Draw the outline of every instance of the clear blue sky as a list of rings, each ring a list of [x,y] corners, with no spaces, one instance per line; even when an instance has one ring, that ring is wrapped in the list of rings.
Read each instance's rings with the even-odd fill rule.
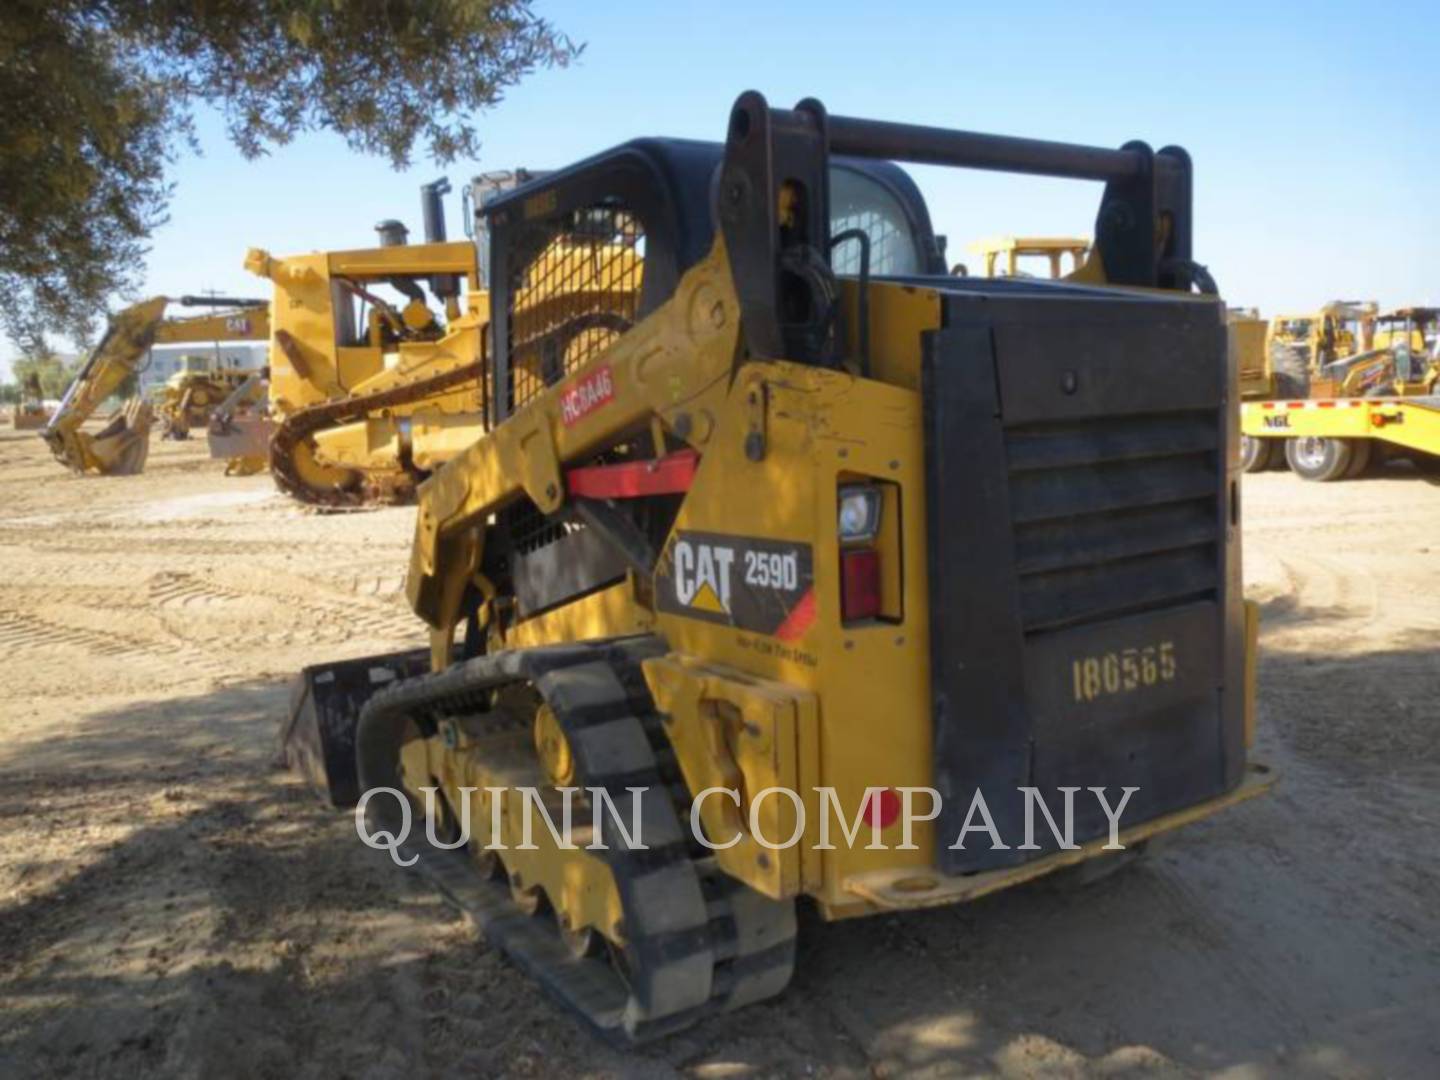
[[[813,94],[838,113],[1108,145],[1134,139],[1186,146],[1196,164],[1196,255],[1209,265],[1229,302],[1272,311],[1307,308],[1336,297],[1377,299],[1384,305],[1440,301],[1436,265],[1440,252],[1440,3],[1218,3],[1188,8],[1137,3],[832,3],[542,2],[537,9],[588,47],[577,66],[533,75],[481,120],[482,159],[449,165],[451,234],[459,235],[459,189],[472,172],[516,166],[555,167],[634,136],[654,134],[720,139],[733,96],[752,87],[783,106]],[[208,289],[265,296],[264,283],[240,269],[248,246],[279,253],[370,245],[376,219],[399,216],[419,234],[418,185],[443,172],[424,160],[400,174],[381,160],[353,155],[330,134],[311,134],[257,162],[246,162],[227,144],[219,117],[203,115],[198,123],[205,156],[177,162],[170,222],[154,234],[146,292],[174,295]],[[984,235],[1089,233],[1100,189],[1090,184],[914,169],[953,255]]]

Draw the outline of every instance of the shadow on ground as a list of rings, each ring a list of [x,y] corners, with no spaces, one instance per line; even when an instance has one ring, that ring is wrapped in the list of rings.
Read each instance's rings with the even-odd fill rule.
[[[1437,844],[1403,823],[1434,815],[1436,748],[1423,705],[1379,700],[1387,722],[1343,713],[1336,685],[1430,695],[1440,688],[1431,653],[1417,644],[1390,653],[1338,658],[1270,654],[1262,667],[1263,754],[1282,774],[1276,793],[1185,832],[1149,861],[1090,888],[1064,892],[1042,882],[956,908],[831,925],[805,916],[797,978],[785,996],[632,1053],[600,1046],[466,929],[422,884],[359,845],[348,821],[270,765],[275,723],[288,701],[284,684],[257,683],[106,712],[78,721],[73,736],[0,759],[0,805],[8,889],[0,911],[0,1074],[138,1076],[673,1075],[1189,1074],[1246,1065],[1261,1073],[1414,1074],[1440,1050],[1432,1024],[1440,1006]]]

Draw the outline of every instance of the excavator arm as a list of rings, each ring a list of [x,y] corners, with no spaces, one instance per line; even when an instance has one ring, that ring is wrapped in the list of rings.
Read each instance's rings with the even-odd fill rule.
[[[237,307],[200,316],[167,320],[164,316],[171,299],[161,295],[130,306],[112,317],[98,346],[89,355],[42,434],[58,461],[76,473],[94,472],[103,475],[127,475],[142,472],[148,453],[148,437],[154,414],[150,404],[134,399],[113,415],[102,430],[91,435],[81,429],[106,399],[114,395],[129,376],[136,372],[152,345],[158,343],[264,339],[269,333],[268,309],[263,305]],[[227,303],[204,298],[183,297],[181,304]]]

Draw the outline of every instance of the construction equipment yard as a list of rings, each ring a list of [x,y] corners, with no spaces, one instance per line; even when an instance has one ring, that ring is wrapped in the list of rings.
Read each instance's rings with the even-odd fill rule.
[[[766,1005],[764,1025],[742,1010],[636,1051],[610,1050],[555,1007],[422,883],[358,843],[352,817],[324,807],[296,775],[270,766],[294,671],[306,664],[421,645],[403,587],[414,509],[321,514],[279,495],[269,475],[226,479],[201,442],[155,444],[145,474],[114,480],[60,475],[39,437],[0,431],[0,638],[7,660],[0,696],[5,738],[0,762],[0,1075],[395,1076],[465,1071],[474,1075],[881,1076],[952,1071],[1006,1075],[1175,1074],[1377,1076],[1427,1073],[1440,1055],[1440,869],[1440,654],[1440,489],[1406,465],[1341,485],[1310,485],[1278,472],[1243,478],[1246,597],[1262,605],[1257,758],[1280,775],[1274,792],[1177,834],[1148,862],[1076,892],[1039,882],[963,905],[832,925],[801,912],[800,962],[790,991]]]

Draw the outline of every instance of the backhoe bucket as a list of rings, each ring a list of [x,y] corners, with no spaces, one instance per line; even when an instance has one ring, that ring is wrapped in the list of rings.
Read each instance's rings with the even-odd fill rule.
[[[306,777],[319,794],[334,807],[343,809],[354,806],[360,797],[355,758],[355,733],[361,709],[374,694],[401,679],[426,673],[431,663],[428,647],[413,650],[304,667],[293,685],[289,713],[280,732],[280,756],[285,765]]]
[[[149,435],[153,419],[152,405],[135,398],[115,412],[99,432],[92,434],[72,428],[57,430],[52,422],[41,432],[56,459],[72,471],[81,474],[92,472],[104,475],[131,475],[141,473],[148,457]]]
[[[87,459],[86,465],[103,475],[134,475],[142,472],[148,458],[149,436],[153,420],[153,407],[148,403],[135,398],[116,412],[101,431],[93,436],[77,433]]]

